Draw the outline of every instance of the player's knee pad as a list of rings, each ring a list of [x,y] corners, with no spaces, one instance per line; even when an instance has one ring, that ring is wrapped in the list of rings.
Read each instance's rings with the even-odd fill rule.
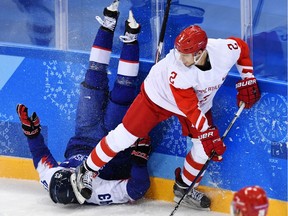
[[[124,85],[120,84],[117,82],[115,82],[114,87],[110,94],[110,97],[113,102],[118,104],[121,105],[130,105],[133,101],[135,99],[136,93],[136,89],[135,85]]]
[[[102,90],[103,89],[107,89],[109,80],[108,82],[107,72],[105,71],[95,71],[91,69],[88,69],[85,75],[85,80],[83,84],[85,87],[94,89],[98,89]]]
[[[115,152],[119,152],[131,146],[138,138],[130,133],[124,126],[121,122],[112,132],[111,130],[107,136],[106,135],[106,140],[109,145],[110,148]]]

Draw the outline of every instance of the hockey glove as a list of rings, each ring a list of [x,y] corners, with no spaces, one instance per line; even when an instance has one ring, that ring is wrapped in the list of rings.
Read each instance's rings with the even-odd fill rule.
[[[25,105],[21,104],[18,104],[16,108],[16,111],[22,124],[22,129],[25,135],[29,138],[33,138],[37,136],[40,133],[41,129],[40,120],[35,112],[34,111],[30,118],[28,115],[28,109]]]
[[[237,82],[236,84],[236,88],[238,92],[237,97],[237,104],[240,108],[242,102],[246,103],[245,104],[245,108],[248,109],[252,107],[260,98],[260,93],[257,82],[255,78],[248,78]]]
[[[215,127],[209,129],[204,132],[199,132],[197,136],[200,140],[203,146],[205,153],[209,158],[214,150],[216,154],[212,159],[214,161],[222,161],[222,156],[224,153],[226,149],[226,147],[219,135],[219,132],[217,128]]]
[[[134,162],[139,165],[146,165],[151,151],[151,144],[150,137],[146,137],[144,138],[140,138],[131,146],[132,150],[131,155],[133,162]]]

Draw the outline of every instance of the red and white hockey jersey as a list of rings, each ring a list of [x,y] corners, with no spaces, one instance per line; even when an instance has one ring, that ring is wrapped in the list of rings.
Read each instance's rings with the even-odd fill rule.
[[[208,53],[211,66],[210,70],[203,71],[194,65],[187,67],[183,64],[179,58],[179,54],[174,48],[169,52],[165,58],[153,66],[144,82],[145,91],[149,98],[156,104],[165,109],[186,117],[191,121],[193,126],[200,131],[204,131],[208,129],[209,126],[204,114],[211,108],[213,99],[216,93],[223,83],[231,68],[235,63],[240,73],[242,79],[253,77],[253,69],[251,60],[249,56],[249,48],[245,42],[238,38],[231,38],[229,39],[208,39],[208,43],[206,49]]]

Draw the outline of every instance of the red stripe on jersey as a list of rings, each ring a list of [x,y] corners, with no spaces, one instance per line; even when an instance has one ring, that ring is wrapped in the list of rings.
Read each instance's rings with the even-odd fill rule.
[[[204,165],[196,162],[192,157],[191,153],[189,153],[188,155],[187,153],[186,160],[190,166],[197,170],[201,170]]]
[[[201,131],[207,119],[206,118],[202,116],[202,117],[198,126],[198,130]]]
[[[94,148],[90,155],[92,161],[95,165],[99,167],[102,167],[107,163],[101,160],[96,152],[96,148]]]
[[[192,123],[196,128],[196,125],[196,124],[198,120],[201,116],[201,111],[198,109],[197,109],[192,113],[190,114],[192,115],[187,116],[188,118]],[[200,123],[198,127],[197,128],[201,128],[203,127],[203,123],[205,122],[203,122],[201,127],[201,122],[203,121],[202,117],[200,121]]]
[[[44,164],[50,168],[54,167],[52,163],[49,161],[48,162],[49,157],[47,156],[45,156],[41,158],[41,163]]]
[[[201,130],[203,127],[207,117],[203,117],[204,115],[200,109],[198,103],[199,101],[196,94],[194,89],[193,88],[183,89],[178,89],[172,85],[170,83],[170,87],[174,97],[177,105],[179,109],[180,110],[184,113],[192,124],[196,127],[196,124],[199,118],[201,118],[199,126],[197,126],[197,130]],[[203,121],[202,117],[203,118],[205,119]]]
[[[184,166],[183,173],[183,174],[189,181],[193,182],[196,177],[196,176],[193,175],[186,170]],[[196,182],[197,183],[199,183],[202,179],[202,175],[201,178],[200,176]]]
[[[113,51],[110,49],[106,48],[94,45],[91,47],[98,49],[108,51]]]
[[[111,149],[106,141],[106,137],[104,137],[100,142],[100,146],[104,153],[109,157],[113,157],[118,153],[116,152],[115,152]]]
[[[243,68],[242,73],[253,73],[253,69],[244,69]]]

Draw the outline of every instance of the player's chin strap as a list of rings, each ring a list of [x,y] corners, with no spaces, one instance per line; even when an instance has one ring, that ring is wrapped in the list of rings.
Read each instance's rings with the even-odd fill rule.
[[[83,204],[84,203],[86,199],[82,196],[80,192],[78,191],[76,183],[76,174],[74,173],[72,173],[70,177],[70,181],[73,189],[73,191],[77,200],[80,204]]]
[[[194,60],[194,64],[192,65],[197,65],[198,61],[199,62],[206,51],[207,50],[203,50],[202,53],[201,53],[199,58],[197,59],[196,60],[197,55],[195,55],[193,56]]]
[[[192,190],[197,181],[205,170],[206,170],[211,160],[216,154],[216,153],[217,152],[213,151],[210,157],[209,157],[204,165],[189,187],[178,202],[174,209],[171,213],[170,216],[173,216],[176,211],[179,207],[182,201]],[[245,106],[245,103],[243,102],[241,102],[241,104],[233,119],[232,120],[224,133],[221,139],[224,140],[230,130],[234,124],[238,117],[239,117]]]

